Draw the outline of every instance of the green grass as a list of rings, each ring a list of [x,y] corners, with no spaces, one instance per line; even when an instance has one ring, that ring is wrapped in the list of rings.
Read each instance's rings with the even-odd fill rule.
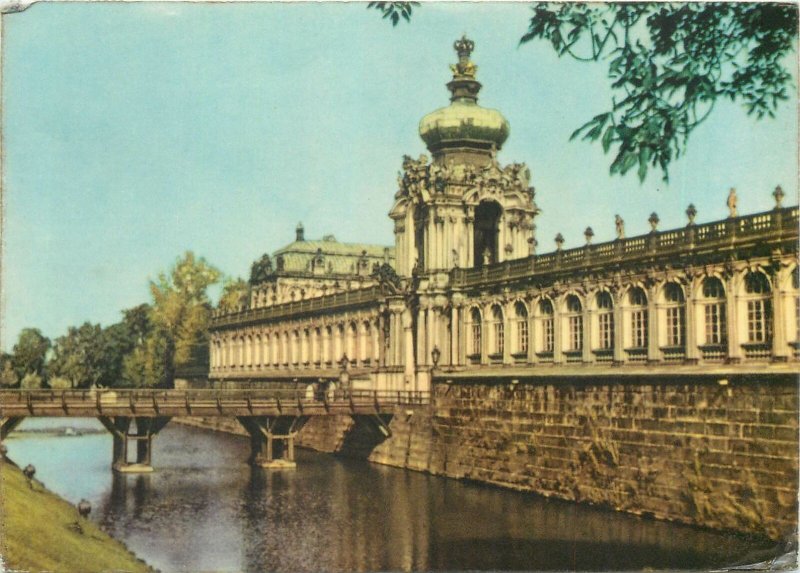
[[[152,572],[153,570],[140,560],[121,543],[100,530],[94,523],[80,517],[76,508],[45,488],[35,479],[31,488],[20,469],[9,463],[0,460],[0,553],[8,569],[35,572],[48,571],[61,573],[128,572]]]

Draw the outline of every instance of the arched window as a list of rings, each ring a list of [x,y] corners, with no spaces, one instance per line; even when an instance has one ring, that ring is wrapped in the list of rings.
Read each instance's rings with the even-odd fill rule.
[[[613,300],[610,294],[604,290],[596,294],[596,300],[598,323],[598,349],[608,351],[613,350],[614,342],[614,325]]]
[[[552,303],[549,299],[541,299],[538,304],[538,313],[539,331],[541,334],[538,351],[542,354],[541,358],[545,360],[548,358],[552,360],[554,349],[554,311]]]
[[[491,328],[492,338],[491,343],[492,353],[491,353],[493,360],[501,360],[504,350],[505,342],[504,319],[502,310],[499,305],[493,305],[491,309]]]
[[[682,347],[685,343],[685,298],[681,286],[673,282],[668,282],[664,288],[664,303],[666,318],[666,346],[671,347]]]
[[[344,354],[344,349],[345,329],[344,325],[340,324],[336,326],[334,340],[334,352],[333,361],[337,362],[341,360]]]
[[[262,338],[260,334],[256,334],[254,338],[254,348],[253,352],[254,358],[254,362],[256,366],[261,366],[263,363],[263,349]]]
[[[300,332],[296,330],[292,333],[292,337],[291,341],[292,345],[291,352],[291,360],[292,364],[298,364],[300,360]]]
[[[524,361],[527,357],[529,345],[529,336],[528,313],[527,308],[523,302],[519,301],[514,304],[514,325],[515,327],[514,356],[518,361]]]
[[[322,330],[318,327],[313,330],[312,348],[311,357],[313,363],[315,364],[318,368],[322,359]]]
[[[770,343],[772,338],[772,321],[771,288],[767,278],[762,272],[749,272],[745,278],[745,292],[747,303],[747,342],[752,343]]]
[[[631,339],[630,338],[631,348],[638,349],[643,349],[647,347],[648,343],[648,321],[647,298],[643,289],[639,287],[634,287],[629,291],[628,300],[630,311]]]
[[[326,364],[330,364],[333,359],[334,346],[333,339],[333,329],[330,325],[324,328],[323,349],[323,360]]]
[[[358,329],[355,322],[352,322],[348,325],[346,339],[346,353],[349,360],[354,363],[358,360],[359,356],[358,351]]]
[[[490,264],[498,262],[498,245],[499,223],[503,208],[495,201],[483,201],[475,208],[474,227],[474,255],[475,267],[481,267],[485,264]]]
[[[482,344],[482,317],[479,309],[473,308],[470,312],[469,319],[469,339],[468,358],[472,364],[477,364],[481,362]]]
[[[707,277],[702,284],[702,291],[704,311],[705,341],[705,345],[722,345],[727,343],[727,327],[725,290],[721,280],[716,277]]]
[[[372,329],[369,321],[365,320],[362,324],[362,328],[360,350],[360,361],[365,364],[369,364],[371,362],[372,348]]]
[[[304,365],[308,365],[310,360],[310,346],[311,342],[309,329],[305,328],[302,332],[301,347],[301,361]]]
[[[580,361],[580,356],[578,353],[583,349],[583,309],[580,299],[575,295],[568,295],[566,301],[567,341],[566,349],[567,353],[567,361]],[[570,356],[569,353],[578,354],[577,356]]]
[[[262,338],[262,363],[264,366],[268,366],[272,363],[271,356],[271,338],[269,334],[265,333]]]

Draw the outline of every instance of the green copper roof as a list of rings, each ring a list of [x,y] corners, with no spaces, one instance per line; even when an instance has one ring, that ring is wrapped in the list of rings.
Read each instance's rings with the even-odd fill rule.
[[[482,107],[472,101],[455,100],[448,106],[437,110],[427,115],[421,120],[419,128],[420,135],[431,151],[448,144],[452,145],[474,141],[492,143],[499,149],[508,137],[510,130],[509,124],[502,114],[496,110]]]
[[[377,245],[354,243],[342,243],[332,239],[324,240],[296,241],[276,251],[273,256],[276,263],[279,256],[283,258],[283,273],[306,273],[314,271],[315,259],[320,258],[324,274],[343,275],[357,275],[359,262],[365,262],[370,272],[375,264],[385,263],[394,264],[394,247],[388,247]]]

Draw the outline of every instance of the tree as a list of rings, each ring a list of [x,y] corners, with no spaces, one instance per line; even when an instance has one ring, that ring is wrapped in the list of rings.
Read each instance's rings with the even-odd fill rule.
[[[113,359],[107,348],[103,330],[100,325],[94,325],[87,322],[79,327],[70,327],[66,335],[57,338],[55,342],[53,356],[49,363],[49,370],[52,376],[69,380],[71,387],[90,387],[98,384],[103,385],[113,384],[113,376],[108,372],[113,369]]]
[[[187,252],[175,265],[169,274],[161,273],[156,281],[152,281],[150,287],[153,303],[149,317],[153,329],[145,341],[142,358],[145,382],[149,385],[155,384],[170,387],[174,384],[175,367],[205,356],[207,352],[208,336],[207,330],[211,312],[211,305],[207,292],[208,287],[219,280],[221,273],[202,258],[195,258],[193,253]]]
[[[24,378],[27,374],[32,373],[43,377],[45,367],[47,354],[51,346],[50,340],[41,333],[39,329],[33,328],[26,328],[21,331],[17,342],[13,348],[13,363],[15,372],[20,379]]]
[[[368,3],[368,8],[378,10],[383,13],[383,18],[389,19],[394,27],[399,23],[401,16],[404,20],[409,21],[412,13],[412,7],[419,6],[419,2],[381,2],[373,1]]]
[[[219,310],[230,311],[235,311],[247,304],[249,295],[249,286],[247,282],[240,278],[227,278],[224,283],[222,292],[218,306]]]
[[[42,388],[43,384],[43,380],[42,376],[38,373],[32,371],[25,374],[20,383],[20,388],[27,389],[38,389]]]
[[[13,357],[4,353],[4,354],[0,362],[3,366],[0,366],[0,386],[5,387],[13,387],[19,385],[19,378],[13,367]]]
[[[748,114],[760,118],[773,115],[781,101],[788,99],[788,90],[792,77],[785,64],[786,57],[794,48],[798,30],[798,6],[792,3],[661,3],[653,2],[592,4],[540,2],[534,6],[528,30],[520,40],[521,44],[539,40],[549,42],[558,55],[588,62],[608,62],[608,75],[613,93],[610,109],[593,117],[570,136],[593,142],[600,140],[604,152],[616,151],[609,173],[623,175],[635,168],[643,182],[650,167],[659,167],[667,181],[669,164],[685,152],[690,133],[712,113],[716,101],[726,99],[743,104]],[[398,11],[397,3],[373,3],[369,7]]]

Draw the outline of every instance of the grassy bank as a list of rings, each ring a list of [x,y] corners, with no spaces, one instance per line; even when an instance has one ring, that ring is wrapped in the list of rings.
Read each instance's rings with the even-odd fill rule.
[[[154,571],[140,560],[121,543],[100,530],[94,523],[80,517],[76,508],[42,486],[39,482],[34,480],[32,489],[20,469],[9,463],[0,461],[0,553],[7,569],[33,572],[48,571],[63,573],[89,573],[106,571],[139,573]]]

